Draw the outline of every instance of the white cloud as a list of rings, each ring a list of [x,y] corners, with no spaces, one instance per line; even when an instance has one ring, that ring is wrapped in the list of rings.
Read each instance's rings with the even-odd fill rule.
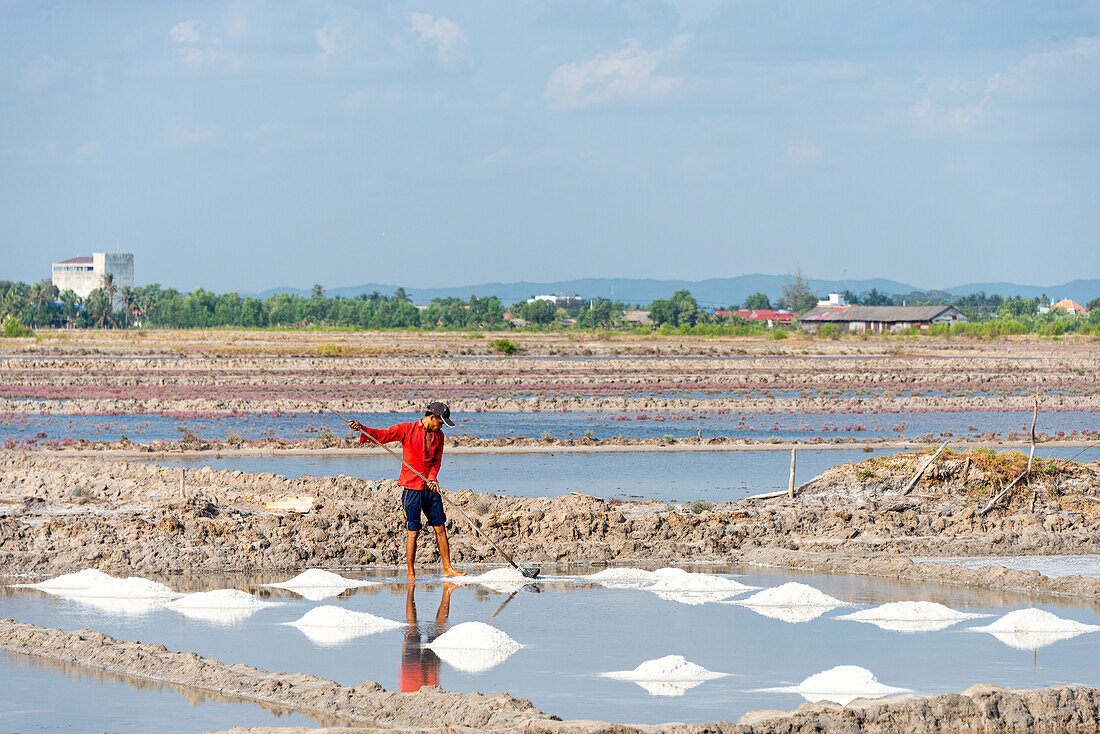
[[[169,36],[175,45],[177,54],[183,64],[194,69],[205,68],[217,68],[231,70],[240,69],[240,61],[235,55],[223,53],[219,39],[200,32],[199,22],[191,18],[176,24],[169,31]]]
[[[99,151],[99,145],[97,141],[89,141],[84,143],[77,148],[77,155],[84,158],[94,157]]]
[[[818,161],[822,156],[822,148],[818,145],[807,139],[791,140],[787,145],[786,154],[787,160],[793,163],[802,165],[812,163]]]
[[[446,18],[442,17],[437,18],[427,13],[413,12],[411,16],[412,24],[411,28],[419,37],[422,41],[431,45],[435,48],[438,59],[444,63],[453,64],[468,60],[468,44],[466,34],[460,26]]]
[[[26,65],[23,69],[18,83],[21,88],[28,91],[36,91],[44,89],[52,85],[54,81],[68,69],[66,64],[44,53]]]
[[[1028,54],[1008,70],[993,74],[981,85],[958,80],[938,81],[927,85],[919,100],[906,110],[908,118],[920,129],[934,133],[964,133],[974,131],[1007,113],[1010,107],[1052,110],[1095,103],[1100,97],[1100,37],[1075,38],[1073,44],[1061,49]]]
[[[544,96],[551,108],[561,110],[571,110],[619,103],[636,104],[653,103],[674,96],[690,85],[691,81],[682,77],[656,74],[660,64],[685,46],[689,37],[684,34],[676,37],[667,47],[650,51],[643,50],[637,41],[630,41],[621,50],[604,52],[586,61],[563,64],[553,71],[548,80]]]
[[[218,133],[217,129],[209,126],[191,127],[185,126],[179,123],[171,123],[165,127],[165,140],[169,145],[178,146],[196,145],[206,143],[214,139]]]
[[[321,50],[323,56],[327,58],[337,52],[340,47],[340,40],[343,34],[343,28],[340,26],[335,26],[327,24],[314,32],[314,36],[317,43]]]
[[[172,27],[169,32],[171,39],[177,44],[181,45],[197,43],[200,39],[198,28],[198,21],[191,19],[180,22]]]

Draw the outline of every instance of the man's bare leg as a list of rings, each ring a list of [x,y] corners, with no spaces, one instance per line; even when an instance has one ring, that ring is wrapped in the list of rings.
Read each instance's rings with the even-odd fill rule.
[[[444,525],[439,525],[434,527],[435,533],[443,567],[443,575],[450,577],[467,575],[463,572],[460,572],[453,568],[450,561],[448,541]]]
[[[407,538],[406,547],[407,571],[407,582],[413,585],[416,581],[414,567],[416,552],[416,544],[419,531],[409,530]]]

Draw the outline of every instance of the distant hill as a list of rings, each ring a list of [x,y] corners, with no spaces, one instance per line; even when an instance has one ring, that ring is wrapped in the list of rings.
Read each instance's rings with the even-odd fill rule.
[[[405,285],[405,290],[414,303],[427,304],[434,298],[485,296],[496,295],[507,305],[536,295],[574,293],[587,298],[604,297],[629,303],[647,304],[658,298],[666,298],[679,289],[689,289],[702,306],[719,307],[742,303],[752,293],[763,292],[773,300],[779,298],[786,275],[749,274],[730,278],[716,278],[699,281],[615,278],[598,278],[548,282],[489,283],[442,288],[416,288]],[[1006,283],[973,283],[937,290],[956,296],[984,291],[988,295],[1035,297],[1045,294],[1055,299],[1070,298],[1083,304],[1100,295],[1100,278],[1049,286],[1035,286]],[[889,279],[839,280],[810,279],[810,286],[820,295],[848,290],[858,294],[874,289],[890,295],[932,291]],[[376,291],[389,297],[397,289],[397,285],[369,283],[357,286],[326,288],[325,295],[351,298]],[[276,288],[252,295],[265,298],[282,292],[309,296],[312,289]]]

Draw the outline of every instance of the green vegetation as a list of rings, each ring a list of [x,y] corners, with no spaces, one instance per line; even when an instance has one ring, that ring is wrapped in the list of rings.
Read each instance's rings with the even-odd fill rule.
[[[744,308],[752,310],[763,309],[767,310],[772,308],[769,298],[766,294],[758,292],[749,296],[745,301]]]
[[[508,355],[514,354],[517,350],[517,345],[511,340],[505,338],[501,338],[489,342],[489,346],[496,351]]]
[[[971,319],[970,324],[936,325],[924,332],[917,329],[882,335],[852,334],[834,324],[822,324],[814,335],[801,330],[797,322],[769,329],[765,321],[746,321],[736,315],[719,315],[701,306],[689,290],[678,290],[666,299],[655,299],[648,307],[651,325],[640,325],[622,320],[627,310],[646,308],[641,304],[628,304],[603,298],[523,301],[510,307],[510,319],[505,319],[505,308],[497,296],[434,299],[423,309],[413,304],[402,287],[389,296],[375,292],[350,298],[324,296],[323,286],[315,285],[310,295],[278,294],[263,299],[231,293],[217,294],[199,288],[187,294],[157,285],[118,288],[109,276],[101,287],[82,300],[71,291],[60,293],[48,280],[30,284],[0,280],[0,333],[7,337],[34,335],[34,328],[129,328],[144,336],[148,329],[222,328],[332,330],[354,331],[365,330],[417,329],[464,332],[464,338],[486,338],[478,332],[517,329],[532,331],[586,330],[596,339],[609,340],[617,333],[639,336],[765,337],[778,340],[797,335],[801,338],[882,338],[931,336],[988,339],[1024,334],[1058,338],[1069,335],[1100,336],[1100,297],[1088,302],[1092,313],[1084,317],[1057,310],[1039,314],[1039,306],[1050,300],[980,294],[958,297],[936,291],[889,295],[873,290],[859,294],[846,291],[843,296],[852,304],[889,305],[953,304]],[[809,282],[800,270],[786,280],[776,306],[804,313],[818,298],[809,288]],[[355,356],[355,348],[327,343],[319,348],[320,357]],[[767,294],[757,293],[746,298],[745,307],[757,309],[773,306]],[[512,355],[517,345],[504,338],[490,342],[491,349]]]
[[[21,320],[17,317],[9,315],[3,319],[2,330],[3,336],[9,338],[17,338],[33,336],[33,332],[26,328]]]

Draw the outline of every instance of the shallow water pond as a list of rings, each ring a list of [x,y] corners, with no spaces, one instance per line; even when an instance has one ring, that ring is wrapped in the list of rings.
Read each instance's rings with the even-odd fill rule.
[[[654,592],[638,588],[607,588],[578,577],[597,568],[545,568],[538,582],[512,593],[478,586],[449,587],[426,573],[410,595],[404,582],[376,574],[377,585],[311,601],[291,592],[258,585],[288,579],[292,574],[251,577],[161,578],[179,592],[234,587],[286,604],[234,619],[197,619],[169,609],[127,609],[126,604],[94,605],[33,590],[5,588],[0,592],[0,617],[68,629],[90,627],[124,640],[139,640],[278,671],[303,671],[352,685],[371,679],[394,691],[433,682],[453,691],[507,692],[532,700],[539,708],[564,717],[639,722],[735,720],[749,709],[792,709],[805,700],[800,694],[759,689],[794,685],[812,675],[843,664],[868,668],[881,683],[924,693],[960,691],[978,682],[1036,688],[1062,682],[1100,686],[1100,631],[1030,649],[1013,647],[990,634],[966,629],[988,623],[1010,611],[1034,606],[1085,624],[1100,625],[1100,608],[1094,603],[1066,597],[1045,597],[862,577],[818,576],[747,567],[699,566],[691,571],[739,575],[738,582],[769,588],[795,579],[851,605],[814,613],[763,614],[744,606],[702,600],[698,595]],[[81,704],[67,722],[136,732],[134,707],[163,707],[163,721],[180,721],[173,712],[187,707],[187,697],[156,690],[156,698],[139,683],[100,682],[73,668],[48,667],[0,655],[0,683],[8,684],[30,673],[54,701],[77,697]],[[870,606],[903,600],[937,602],[957,610],[994,616],[953,624],[937,632],[902,633],[835,617]],[[437,655],[423,646],[446,629],[467,621],[488,622],[524,646],[503,659]],[[325,603],[406,623],[406,627],[340,640],[330,635],[308,635],[286,623]],[[644,661],[672,654],[727,676],[692,686],[648,686],[600,677],[600,673],[633,669]],[[0,704],[0,722],[28,728],[37,718],[32,699],[3,697]],[[257,722],[225,704],[203,703],[205,727]],[[131,687],[122,698],[86,693],[90,685]],[[49,719],[53,728],[64,728],[64,712]],[[256,707],[243,705],[258,716],[274,716]]]
[[[551,453],[483,454],[449,453],[445,457],[439,478],[445,488],[531,497],[558,496],[574,490],[608,499],[649,499],[672,502],[737,500],[752,494],[787,489],[790,458],[789,451],[654,451],[585,453],[559,452]],[[397,476],[397,462],[387,454],[376,452],[355,456],[293,456],[225,457],[197,456],[154,462],[160,465],[270,472],[290,477],[347,475],[371,479]],[[868,452],[861,449],[797,450],[796,482],[804,482],[841,463],[862,461],[873,456],[898,453],[893,449],[878,449]],[[1036,456],[1067,457],[1079,452],[1079,448],[1037,448]]]
[[[447,431],[457,436],[538,438],[547,433],[554,438],[582,437],[588,430],[597,438],[673,438],[725,436],[758,440],[807,440],[815,437],[865,439],[948,434],[962,438],[993,432],[1005,439],[1012,432],[1027,432],[1031,414],[1020,411],[995,411],[977,410],[920,412],[808,413],[785,410],[781,403],[774,413],[737,414],[736,400],[724,412],[709,411],[539,412],[502,412],[460,413],[456,405],[456,428]],[[325,428],[344,436],[345,426],[336,418],[315,413],[257,413],[236,415],[180,416],[137,414],[118,415],[10,414],[0,415],[0,443],[9,439],[18,443],[79,440],[112,441],[124,436],[133,441],[177,440],[189,432],[202,439],[224,439],[232,433],[246,439],[273,437],[292,440],[314,437]],[[1097,429],[1096,411],[1045,412],[1039,419],[1038,429],[1050,435],[1093,432]],[[354,416],[366,425],[381,426],[419,419],[420,413],[359,413]]]
[[[1019,570],[1031,570],[1038,571],[1047,576],[1054,577],[1073,575],[1092,577],[1100,577],[1100,555],[1069,555],[1067,556],[1018,556],[917,559],[961,566],[967,568],[977,568],[985,566],[997,566]]]

